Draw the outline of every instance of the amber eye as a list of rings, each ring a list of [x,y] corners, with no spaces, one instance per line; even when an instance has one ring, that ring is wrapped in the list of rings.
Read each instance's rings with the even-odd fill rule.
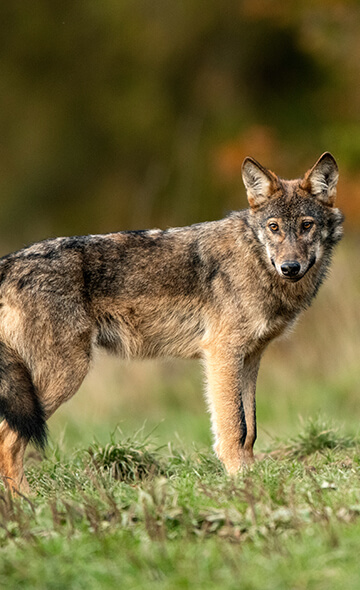
[[[269,222],[269,227],[272,232],[275,233],[279,231],[279,225],[277,223],[273,222],[271,222],[270,224]]]
[[[307,231],[313,226],[313,222],[311,221],[303,221],[302,224],[302,229],[306,231]]]

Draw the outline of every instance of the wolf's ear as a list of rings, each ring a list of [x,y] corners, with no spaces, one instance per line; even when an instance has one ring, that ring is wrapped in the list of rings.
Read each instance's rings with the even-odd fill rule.
[[[325,152],[318,160],[315,164],[305,175],[301,185],[302,187],[313,195],[326,205],[333,207],[335,202],[337,181],[339,176],[337,163],[334,158],[329,152]]]
[[[247,197],[251,208],[255,209],[266,203],[271,196],[278,183],[278,180],[275,174],[265,168],[254,159],[249,157],[246,157],[242,165],[242,176],[245,187],[247,191]]]

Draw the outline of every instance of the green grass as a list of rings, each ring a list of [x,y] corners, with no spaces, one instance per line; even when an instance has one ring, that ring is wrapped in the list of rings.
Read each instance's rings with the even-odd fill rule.
[[[233,479],[226,476],[210,450],[174,446],[158,448],[155,436],[145,437],[140,433],[132,441],[117,430],[105,445],[94,443],[71,454],[53,446],[42,461],[34,454],[29,457],[27,471],[29,481],[36,494],[30,498],[12,498],[5,491],[0,494],[0,587],[54,589],[160,588],[289,589],[358,589],[360,581],[358,558],[360,547],[360,441],[344,434],[322,420],[305,422],[292,440],[276,441],[253,467]]]

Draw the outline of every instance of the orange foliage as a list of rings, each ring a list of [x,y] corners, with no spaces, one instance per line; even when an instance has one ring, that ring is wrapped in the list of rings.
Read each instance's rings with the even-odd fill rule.
[[[243,0],[241,7],[241,13],[246,17],[250,19],[260,19],[269,18],[283,21],[290,21],[293,10],[291,3],[286,3],[281,0],[273,0],[270,2],[267,0]]]
[[[246,130],[246,131],[235,139],[223,144],[216,146],[213,157],[214,169],[216,175],[221,181],[230,182],[239,178],[241,171],[241,166],[243,161],[246,156],[252,156],[263,162],[273,162],[277,146],[277,141],[275,136],[275,132],[271,127],[259,125],[254,125]]]
[[[360,174],[349,176],[345,173],[341,173],[340,169],[340,178],[338,187],[337,206],[344,212],[346,219],[346,226],[354,230],[360,227]]]

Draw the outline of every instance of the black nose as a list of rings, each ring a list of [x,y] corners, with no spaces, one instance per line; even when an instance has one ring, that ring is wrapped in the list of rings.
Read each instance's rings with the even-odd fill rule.
[[[299,273],[301,268],[300,264],[296,261],[286,261],[281,265],[281,269],[283,276],[291,278],[296,277]]]

